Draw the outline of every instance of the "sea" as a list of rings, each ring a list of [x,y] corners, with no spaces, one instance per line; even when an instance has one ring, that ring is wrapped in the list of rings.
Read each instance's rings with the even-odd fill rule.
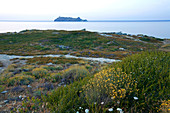
[[[103,32],[120,32],[129,34],[133,35],[142,34],[155,37],[158,38],[166,39],[170,39],[170,20],[165,20],[155,21],[148,20],[150,21],[97,21],[79,22],[62,22],[44,21],[0,21],[0,33],[13,32],[18,32],[24,30],[38,29],[41,30],[67,30],[71,31],[74,30],[79,30],[86,29],[87,31],[98,32],[102,33]]]

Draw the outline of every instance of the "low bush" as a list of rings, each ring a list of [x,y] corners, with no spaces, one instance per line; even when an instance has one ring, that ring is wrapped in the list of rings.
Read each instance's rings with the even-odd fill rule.
[[[61,80],[62,76],[58,73],[51,73],[50,75],[52,82],[59,82],[57,81]]]
[[[21,85],[27,85],[33,82],[35,79],[34,77],[27,75],[17,75],[13,77],[12,77],[7,80],[7,84],[8,86]]]
[[[100,109],[98,112],[101,111],[105,111],[107,106],[110,107],[114,108],[114,112],[116,112],[116,108],[122,108],[126,106],[127,107],[123,110],[125,111],[129,111],[126,109],[133,105],[135,105],[134,98],[135,97],[137,96],[136,93],[139,90],[135,87],[137,86],[136,80],[129,74],[124,73],[120,68],[114,69],[116,68],[108,68],[110,69],[105,69],[94,75],[94,78],[90,79],[85,86],[83,86],[84,93],[85,95],[86,101],[91,109],[95,109],[93,107],[94,102],[95,103],[97,104],[97,108]],[[103,103],[103,107],[102,109],[99,107],[101,107],[100,103]]]
[[[32,70],[32,75],[36,78],[38,79],[43,77],[47,76],[48,71],[46,69],[42,68],[36,68]]]
[[[77,66],[72,66],[67,69],[63,71],[63,75],[62,76],[68,83],[72,83],[73,82],[81,79],[87,76],[88,74],[89,76],[89,71],[83,66],[79,66],[75,65]]]
[[[2,62],[0,62],[0,67],[3,67],[4,66]]]
[[[139,101],[138,110],[142,112],[156,112],[160,106],[160,100],[169,100],[169,91],[170,93],[169,86],[169,78],[170,72],[169,68],[170,60],[170,53],[168,52],[152,51],[154,52],[141,52],[143,53],[133,55],[129,57],[123,59],[121,62],[113,64],[113,67],[118,67],[122,68],[122,70],[128,74],[131,73],[132,77],[135,78],[138,84],[137,85],[137,89],[139,89],[138,94]]]

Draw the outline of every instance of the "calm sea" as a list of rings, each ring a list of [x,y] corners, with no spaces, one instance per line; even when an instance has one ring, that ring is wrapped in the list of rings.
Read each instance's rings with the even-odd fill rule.
[[[11,32],[18,32],[22,30],[29,29],[36,29],[45,30],[49,29],[64,30],[80,30],[85,28],[87,31],[106,32],[120,32],[131,34],[144,34],[149,36],[153,36],[159,38],[166,38],[170,39],[170,21],[160,22],[2,22],[1,20],[0,25],[0,33]]]

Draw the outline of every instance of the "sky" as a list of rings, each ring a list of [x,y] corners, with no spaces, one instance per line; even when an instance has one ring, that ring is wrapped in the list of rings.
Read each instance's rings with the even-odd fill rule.
[[[58,17],[60,16],[67,17],[81,17],[82,19],[93,20],[170,20],[170,0],[0,0],[0,20],[53,20]]]

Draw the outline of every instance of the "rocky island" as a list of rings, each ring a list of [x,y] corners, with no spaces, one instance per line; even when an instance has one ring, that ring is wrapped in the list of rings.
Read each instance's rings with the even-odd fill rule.
[[[86,18],[85,20],[84,20],[79,17],[75,18],[69,17],[59,17],[55,19],[54,22],[87,22]]]

